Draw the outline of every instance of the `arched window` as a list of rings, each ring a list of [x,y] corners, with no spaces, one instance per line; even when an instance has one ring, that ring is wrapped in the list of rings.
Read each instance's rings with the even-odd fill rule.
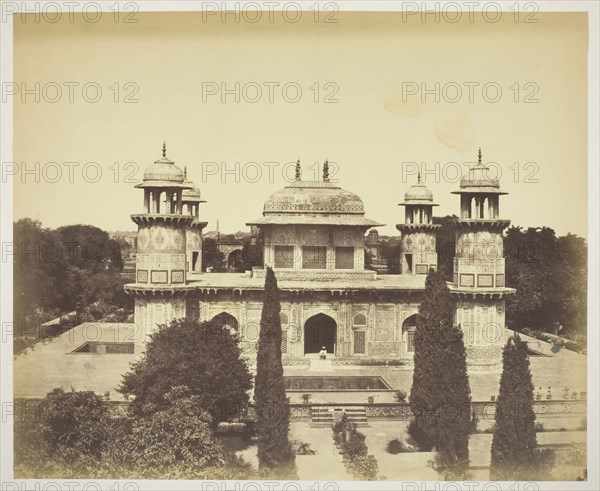
[[[405,346],[405,353],[414,353],[414,338],[416,326],[417,314],[413,314],[405,319],[402,325],[402,335]]]
[[[286,312],[281,312],[280,315],[280,321],[282,326],[289,324],[289,319],[288,314],[284,313]]]
[[[366,326],[367,322],[366,316],[362,313],[358,313],[354,315],[353,320],[353,326]]]

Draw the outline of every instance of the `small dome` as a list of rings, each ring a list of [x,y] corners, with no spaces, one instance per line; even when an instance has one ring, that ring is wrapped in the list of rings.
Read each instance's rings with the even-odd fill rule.
[[[425,200],[433,202],[433,194],[424,184],[419,182],[411,187],[405,194],[405,201],[420,200]]]
[[[494,173],[486,165],[479,163],[469,169],[467,173],[463,175],[460,181],[460,188],[483,187],[490,187],[499,188],[500,186],[498,177],[493,176]]]
[[[163,145],[162,158],[159,159],[145,169],[142,183],[135,186],[141,188],[190,188],[194,186],[184,184],[185,177],[183,170],[176,166],[174,162],[170,160],[166,157],[166,145]]]
[[[462,177],[460,181],[460,190],[451,192],[454,194],[469,193],[498,194],[507,194],[500,190],[500,182],[496,172],[484,164],[482,162],[482,158],[481,149],[479,149],[478,158],[478,163],[472,166]]]
[[[412,205],[422,205],[437,206],[433,201],[433,193],[421,181],[421,177],[419,172],[417,183],[410,187],[405,194],[405,198],[404,202],[400,204],[401,206]]]
[[[182,202],[201,202],[201,196],[200,189],[194,185],[194,183],[186,179],[183,184],[189,185],[192,189],[184,189],[182,193]]]
[[[164,157],[155,162],[145,169],[144,174],[144,181],[164,181],[178,183],[184,183],[184,177],[183,172],[179,167],[175,166],[173,161],[172,161]]]

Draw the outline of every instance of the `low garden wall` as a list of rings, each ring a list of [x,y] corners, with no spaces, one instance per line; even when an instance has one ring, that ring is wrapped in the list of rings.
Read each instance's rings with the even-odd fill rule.
[[[384,419],[410,421],[412,414],[409,403],[399,403],[347,404],[324,404],[320,406],[340,409],[349,408],[365,408],[367,419]],[[587,411],[587,405],[585,400],[547,400],[543,401],[534,401],[533,406],[535,414],[539,416],[548,415],[584,415]],[[15,399],[12,410],[15,417],[36,417],[40,399]],[[471,402],[471,411],[481,420],[493,420],[495,415],[496,402]],[[318,405],[309,403],[305,404],[290,404],[290,413],[291,419],[297,421],[310,420],[312,407]],[[125,415],[130,401],[112,401],[105,401],[114,416]],[[252,419],[256,416],[254,406],[248,408],[247,416]],[[9,413],[11,408],[7,406],[5,413]]]

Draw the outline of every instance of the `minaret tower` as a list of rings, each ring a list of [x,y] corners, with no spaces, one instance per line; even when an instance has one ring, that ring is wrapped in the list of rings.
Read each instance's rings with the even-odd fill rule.
[[[453,281],[450,288],[457,300],[455,318],[456,324],[462,326],[467,354],[467,362],[470,370],[493,371],[501,370],[502,362],[502,351],[506,336],[505,319],[505,298],[516,291],[505,286],[505,262],[503,254],[503,230],[510,224],[509,220],[499,219],[499,195],[508,194],[500,190],[499,180],[482,161],[481,148],[478,154],[478,162],[461,178],[459,191],[452,192],[461,196],[460,218],[455,221],[456,231],[456,245],[454,263]]]
[[[145,335],[151,333],[157,326],[185,316],[184,287],[186,283],[186,231],[195,219],[191,214],[183,214],[182,194],[184,190],[194,187],[184,182],[184,172],[166,157],[166,145],[163,143],[162,156],[145,170],[142,182],[134,187],[144,190],[144,204],[143,213],[130,215],[132,220],[138,225],[136,263],[136,283],[127,285],[125,290],[135,295],[135,323],[140,335],[136,339],[136,343],[145,342]]]
[[[193,219],[186,232],[186,271],[189,273],[202,273],[202,230],[206,227],[207,222],[199,222],[199,204],[207,202],[201,199],[200,191],[187,177],[187,168],[184,166],[184,184],[189,185],[192,189],[183,189],[182,196],[183,213],[193,217]]]
[[[416,183],[406,192],[404,202],[398,205],[405,207],[405,223],[396,226],[401,233],[400,260],[400,273],[404,275],[427,274],[430,269],[437,269],[436,236],[436,229],[441,226],[432,223],[432,213],[433,207],[438,205],[433,202],[433,193],[423,184],[419,172]]]

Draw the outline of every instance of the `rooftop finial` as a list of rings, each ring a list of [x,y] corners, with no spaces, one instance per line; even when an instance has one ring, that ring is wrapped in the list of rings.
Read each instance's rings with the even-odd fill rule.
[[[481,165],[482,161],[482,156],[481,147],[479,147],[478,156],[478,164]]]
[[[422,183],[421,182],[421,174],[422,173],[418,172],[418,177],[417,175],[418,179],[418,184]]]
[[[187,180],[187,166],[184,166],[184,180]]]
[[[323,181],[328,182],[329,180],[329,167],[328,160],[326,159],[323,166]]]
[[[302,180],[301,179],[301,172],[300,159],[298,159],[296,163],[295,172],[295,179],[298,181]]]
[[[163,142],[162,153],[162,155],[165,159],[166,157],[166,142]]]

